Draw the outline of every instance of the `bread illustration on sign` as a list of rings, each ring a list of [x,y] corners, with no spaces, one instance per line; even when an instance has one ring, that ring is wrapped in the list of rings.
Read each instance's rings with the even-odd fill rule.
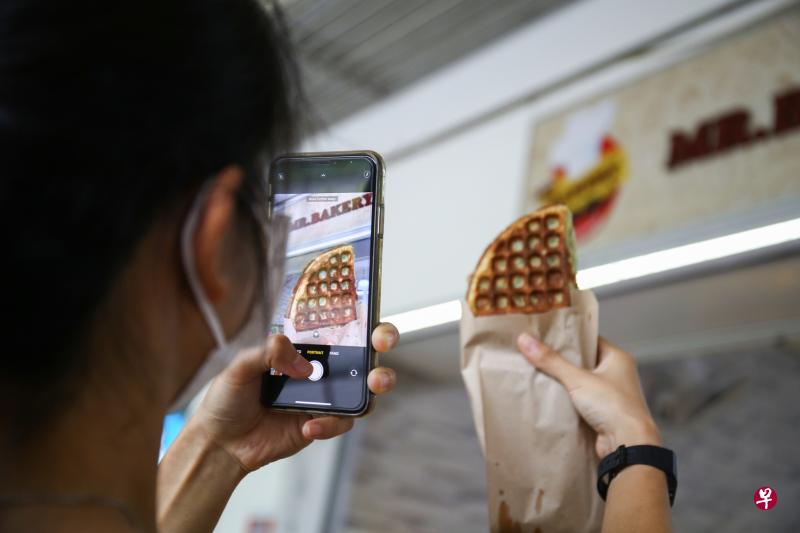
[[[357,299],[354,269],[354,251],[352,245],[342,245],[324,252],[316,257],[306,265],[294,288],[287,309],[286,316],[292,323],[296,331],[303,331],[325,327],[343,325],[356,320]]]
[[[556,308],[570,306],[570,289],[575,287],[576,262],[575,257],[575,240],[571,214],[567,206],[556,205],[546,207],[524,216],[507,227],[485,250],[470,280],[466,300],[475,316],[497,315],[511,313],[541,313]]]

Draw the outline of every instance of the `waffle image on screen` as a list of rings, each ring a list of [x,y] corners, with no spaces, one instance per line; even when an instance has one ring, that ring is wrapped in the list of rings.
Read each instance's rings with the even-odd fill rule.
[[[365,347],[367,339],[370,259],[371,193],[328,193],[324,194],[306,194],[276,195],[274,206],[276,212],[289,216],[291,223],[287,252],[286,271],[280,299],[272,324],[273,332],[284,333],[294,344],[315,344],[337,346]]]

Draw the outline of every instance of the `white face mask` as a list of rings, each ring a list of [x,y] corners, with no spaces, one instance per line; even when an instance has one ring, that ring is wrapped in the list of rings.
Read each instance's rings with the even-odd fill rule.
[[[208,185],[199,193],[185,222],[181,235],[181,255],[186,276],[200,310],[217,344],[191,379],[180,392],[170,407],[171,412],[185,409],[191,401],[210,380],[227,367],[241,350],[258,346],[263,344],[268,334],[268,328],[282,284],[289,224],[289,219],[284,216],[275,216],[270,220],[266,221],[266,211],[263,218],[254,213],[257,220],[262,219],[265,259],[265,265],[262,265],[264,280],[261,290],[263,296],[256,300],[244,325],[230,340],[226,340],[224,331],[214,307],[208,299],[197,274],[194,255],[193,240],[199,215],[208,197]]]

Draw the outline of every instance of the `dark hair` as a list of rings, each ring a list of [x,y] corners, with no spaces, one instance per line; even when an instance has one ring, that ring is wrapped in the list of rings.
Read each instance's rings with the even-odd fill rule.
[[[4,0],[0,5],[0,206],[3,230],[4,340],[0,360],[0,401],[9,427],[44,416],[65,396],[65,383],[87,364],[81,348],[94,313],[136,246],[160,214],[179,208],[206,180],[228,164],[241,164],[252,182],[269,156],[288,147],[295,139],[294,119],[300,92],[284,26],[276,7],[266,7],[257,0],[140,0],[136,2],[110,2],[106,0]]]

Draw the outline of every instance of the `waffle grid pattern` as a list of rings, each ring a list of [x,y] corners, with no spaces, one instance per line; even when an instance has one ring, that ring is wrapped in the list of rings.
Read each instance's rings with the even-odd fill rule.
[[[294,292],[294,301],[291,307],[290,316],[297,331],[303,331],[330,326],[343,325],[357,319],[356,310],[357,297],[355,283],[353,247],[348,245],[335,248],[324,253],[312,260],[303,271]]]
[[[570,305],[570,288],[575,285],[574,263],[574,234],[570,213],[565,206],[553,206],[522,217],[506,229],[485,251],[471,279],[467,300],[475,316],[514,313],[541,313],[557,307],[566,307]]]

